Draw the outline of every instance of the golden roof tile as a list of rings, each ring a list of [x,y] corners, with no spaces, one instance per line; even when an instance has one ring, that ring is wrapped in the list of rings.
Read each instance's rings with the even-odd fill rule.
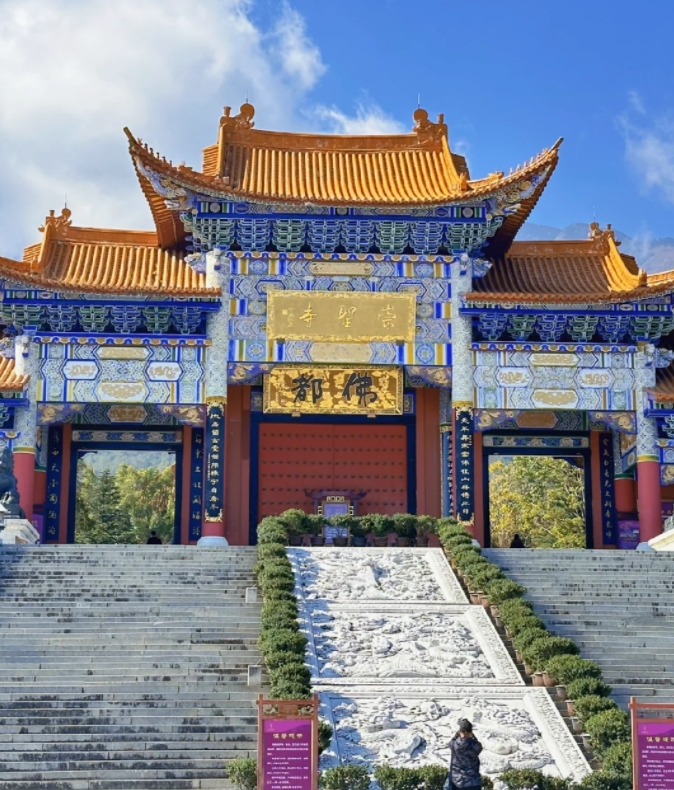
[[[172,183],[200,193],[237,200],[340,206],[358,205],[410,207],[476,201],[545,172],[544,176],[513,215],[507,218],[499,234],[510,241],[534,206],[557,162],[560,141],[511,174],[496,173],[486,178],[471,181],[465,159],[450,150],[443,116],[433,123],[425,110],[418,108],[414,114],[415,126],[412,134],[356,136],[276,132],[254,129],[254,107],[245,103],[234,117],[227,106],[220,122],[218,143],[203,150],[202,173],[182,165],[176,167],[137,139],[126,129],[136,170],[156,221],[161,247],[180,242],[184,237],[168,228],[164,200],[157,197],[143,172],[146,167]]]
[[[166,250],[159,247],[156,232],[73,227],[70,223],[70,213],[66,208],[58,218],[52,212],[45,223],[42,242],[26,248],[22,262],[0,257],[0,276],[35,287],[93,293],[119,293],[156,294],[168,296],[209,296],[218,294],[220,289],[206,288],[204,274],[197,273],[184,261],[184,252]]]
[[[25,374],[19,375],[16,371],[14,359],[10,359],[0,356],[0,392],[19,392],[24,390],[31,376]]]
[[[466,300],[471,303],[548,303],[553,304],[599,302],[614,302],[645,298],[669,291],[674,291],[674,273],[651,276],[640,270],[634,258],[619,252],[610,227],[602,232],[594,222],[591,227],[592,236],[589,240],[571,241],[513,242],[505,255],[493,261],[493,266],[483,278],[474,280],[472,292],[466,294]]]

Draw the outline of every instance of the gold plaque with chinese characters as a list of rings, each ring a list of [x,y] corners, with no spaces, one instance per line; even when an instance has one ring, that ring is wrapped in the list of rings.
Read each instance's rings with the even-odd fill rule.
[[[376,342],[413,342],[415,334],[416,294],[412,292],[396,293],[328,292],[295,291],[269,291],[267,295],[267,339],[306,340],[349,343]]]
[[[399,415],[403,413],[403,377],[401,368],[384,366],[278,366],[264,377],[264,413],[317,414],[342,414]]]

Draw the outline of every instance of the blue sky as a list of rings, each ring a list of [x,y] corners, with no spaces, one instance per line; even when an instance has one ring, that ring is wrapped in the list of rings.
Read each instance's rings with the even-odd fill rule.
[[[307,31],[320,50],[327,69],[313,90],[318,102],[349,108],[355,100],[372,101],[405,125],[409,123],[418,92],[430,113],[445,112],[451,143],[467,150],[473,176],[516,165],[564,136],[560,165],[532,220],[558,226],[592,219],[593,206],[600,221],[612,223],[631,236],[649,231],[656,236],[674,236],[674,172],[662,186],[649,186],[639,147],[645,133],[663,144],[663,170],[674,161],[674,69],[673,65],[674,5],[670,0],[649,0],[641,5],[629,1],[527,0],[464,2],[453,0],[340,0],[334,2],[295,0],[292,5],[306,19]],[[279,4],[273,0],[258,2],[254,15],[261,20]]]
[[[560,165],[531,220],[559,227],[596,218],[642,240],[674,235],[674,83],[671,59],[674,4],[671,0],[650,0],[637,6],[624,0],[552,3],[547,0],[460,2],[451,0],[167,0],[0,0],[0,255],[20,256],[22,247],[39,239],[37,228],[50,208],[61,209],[65,193],[76,225],[146,228],[153,224],[131,167],[122,127],[127,126],[167,157],[199,168],[201,148],[216,141],[217,121],[225,103],[237,108],[249,92],[259,128],[336,131],[341,133],[409,131],[418,94],[431,115],[444,111],[453,149],[467,155],[473,177],[512,168],[564,136]]]

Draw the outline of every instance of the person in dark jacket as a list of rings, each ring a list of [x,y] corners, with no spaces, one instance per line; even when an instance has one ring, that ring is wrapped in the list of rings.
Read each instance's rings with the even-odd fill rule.
[[[521,537],[518,533],[515,533],[511,542],[510,547],[511,549],[518,548],[525,548],[525,545]]]
[[[162,545],[162,540],[157,534],[156,530],[152,530],[149,537],[146,542],[149,545]]]
[[[480,774],[480,762],[479,755],[483,747],[473,734],[472,724],[467,719],[460,719],[459,724],[459,730],[450,742],[451,758],[449,777],[450,783],[450,790],[480,790],[482,785]]]

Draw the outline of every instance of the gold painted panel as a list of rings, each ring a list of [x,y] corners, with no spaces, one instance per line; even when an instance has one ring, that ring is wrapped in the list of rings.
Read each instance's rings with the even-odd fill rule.
[[[578,365],[578,356],[574,353],[556,353],[531,353],[530,361],[532,366],[543,366],[548,367],[552,366],[567,367],[574,367]]]
[[[373,351],[370,344],[314,342],[311,346],[309,352],[310,357],[313,362],[338,363],[355,363],[366,364],[372,359]]]
[[[309,264],[310,273],[316,276],[371,276],[374,271],[374,264],[367,262],[346,262],[337,261],[333,262],[314,262]]]
[[[132,360],[146,360],[148,353],[148,349],[141,347],[116,347],[103,347],[98,350],[98,355],[99,359]]]
[[[345,367],[327,366],[321,367],[277,366],[272,372],[264,376],[264,413],[346,414],[399,415],[403,413],[403,380],[402,369],[398,367],[378,366]]]
[[[369,293],[335,292],[272,291],[268,294],[267,339],[306,340],[353,343],[372,342],[413,342],[415,334],[416,297],[414,293]]]

